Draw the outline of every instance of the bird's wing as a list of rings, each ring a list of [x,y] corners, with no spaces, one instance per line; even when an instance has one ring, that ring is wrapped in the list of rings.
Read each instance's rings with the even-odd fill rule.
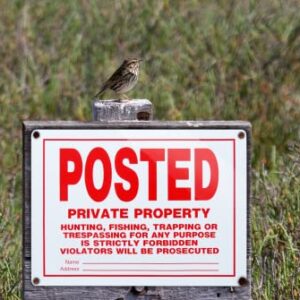
[[[109,84],[110,87],[112,83],[116,83],[115,82],[120,80],[120,76],[121,77],[128,71],[123,67],[123,63],[111,76],[107,81],[106,83],[110,83]]]
[[[94,97],[97,97],[101,95],[105,90],[109,88],[116,82],[120,80],[120,76],[121,77],[127,72],[125,68],[123,67],[123,63],[109,78],[103,85],[100,90]]]

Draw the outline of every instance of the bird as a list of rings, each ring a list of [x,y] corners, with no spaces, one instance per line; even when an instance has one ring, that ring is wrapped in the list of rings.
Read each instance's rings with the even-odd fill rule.
[[[114,91],[115,93],[128,99],[125,93],[132,89],[136,84],[138,80],[139,72],[139,65],[142,60],[135,58],[129,58],[125,59],[121,65],[111,76],[102,86],[100,90],[94,97],[96,98],[103,94],[106,90],[110,89]]]

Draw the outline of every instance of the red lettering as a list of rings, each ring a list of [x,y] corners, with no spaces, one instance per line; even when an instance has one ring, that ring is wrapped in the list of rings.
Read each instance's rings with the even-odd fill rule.
[[[212,198],[216,192],[218,184],[219,177],[219,173],[217,160],[215,154],[211,150],[207,149],[195,149],[195,200],[208,200]],[[210,170],[210,181],[207,187],[203,187],[203,161],[205,161],[209,164]]]
[[[164,161],[165,159],[165,153],[164,149],[141,149],[140,153],[141,161],[147,161],[148,163],[148,194],[149,200],[154,201],[158,200],[157,199],[157,162],[160,161]]]
[[[158,162],[164,162],[163,166],[167,168],[167,178],[163,178],[162,185],[167,183],[168,201],[191,201],[191,184],[194,190],[193,199],[203,201],[211,199],[216,193],[219,181],[219,175],[218,162],[214,152],[206,148],[200,148],[194,149],[193,163],[189,163],[189,167],[177,167],[178,162],[191,161],[191,149],[186,148],[178,149],[151,148],[141,149],[139,159],[134,149],[128,147],[120,148],[117,152],[114,158],[113,165],[107,152],[104,148],[96,147],[91,150],[88,155],[84,167],[80,152],[72,148],[60,149],[60,169],[59,173],[60,187],[60,201],[68,201],[68,193],[70,185],[76,185],[80,180],[84,170],[85,187],[90,198],[97,202],[105,200],[109,195],[112,184],[112,171],[122,179],[114,183],[114,188],[117,196],[121,201],[128,202],[136,198],[139,188],[139,176],[144,176],[142,171],[138,175],[132,165],[137,165],[140,161],[145,162],[148,166],[148,199],[151,201],[157,201],[158,193]],[[94,164],[98,161],[102,164],[103,174],[100,183],[95,185],[94,173],[96,172]],[[208,164],[210,174],[208,184],[204,187],[204,163]],[[178,186],[179,180],[186,180],[186,186]],[[194,168],[194,178],[190,178],[190,168]],[[71,162],[74,166],[72,170],[68,167]],[[165,151],[169,151],[166,162]],[[137,170],[143,170],[142,168],[137,168]]]
[[[85,176],[86,188],[90,197],[97,202],[103,201],[107,196],[110,190],[111,183],[112,179],[112,170],[111,166],[110,159],[106,151],[102,148],[97,147],[93,149],[89,154],[86,161],[85,172]],[[95,187],[93,179],[93,173],[94,165],[97,160],[101,161],[103,168],[103,181],[102,186],[98,189]]]
[[[80,154],[76,149],[71,148],[68,148],[64,149],[60,149],[60,201],[68,201],[68,187],[69,185],[73,185],[75,184],[80,180],[82,172],[82,162]],[[68,163],[73,161],[74,165],[74,170],[71,172],[68,171]]]
[[[168,152],[168,196],[169,200],[191,200],[191,192],[190,188],[176,187],[176,181],[182,179],[189,179],[189,172],[188,168],[180,168],[176,167],[176,161],[190,161],[190,149],[169,149]]]
[[[138,190],[138,183],[139,185],[138,177],[135,171],[128,167],[124,165],[123,161],[126,159],[128,160],[130,164],[137,164],[138,160],[135,152],[133,149],[126,147],[128,148],[121,148],[117,153],[115,159],[115,165],[116,171],[120,177],[130,183],[130,188],[127,190],[124,188],[123,183],[115,183],[115,188],[117,196],[123,201],[127,202],[132,200],[136,197]]]
[[[76,216],[76,210],[74,209],[69,209],[68,212],[68,217],[69,219],[73,217],[75,214]]]

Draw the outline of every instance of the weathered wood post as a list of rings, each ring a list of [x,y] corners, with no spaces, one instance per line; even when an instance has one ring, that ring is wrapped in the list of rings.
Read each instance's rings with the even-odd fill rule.
[[[151,120],[153,117],[152,104],[149,100],[145,99],[139,99],[135,100],[123,102],[113,100],[95,101],[93,105],[93,121],[114,121],[121,120],[125,121],[130,120],[130,121],[145,120]]]

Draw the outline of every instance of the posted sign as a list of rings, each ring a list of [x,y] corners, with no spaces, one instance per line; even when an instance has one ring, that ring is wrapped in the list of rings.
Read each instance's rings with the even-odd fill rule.
[[[32,175],[31,179],[32,207],[31,225],[32,229],[32,279],[38,277],[41,285],[150,285],[237,286],[239,277],[247,277],[247,139],[243,130],[199,129],[64,129],[54,130],[41,129],[38,136],[32,133],[31,146]]]

